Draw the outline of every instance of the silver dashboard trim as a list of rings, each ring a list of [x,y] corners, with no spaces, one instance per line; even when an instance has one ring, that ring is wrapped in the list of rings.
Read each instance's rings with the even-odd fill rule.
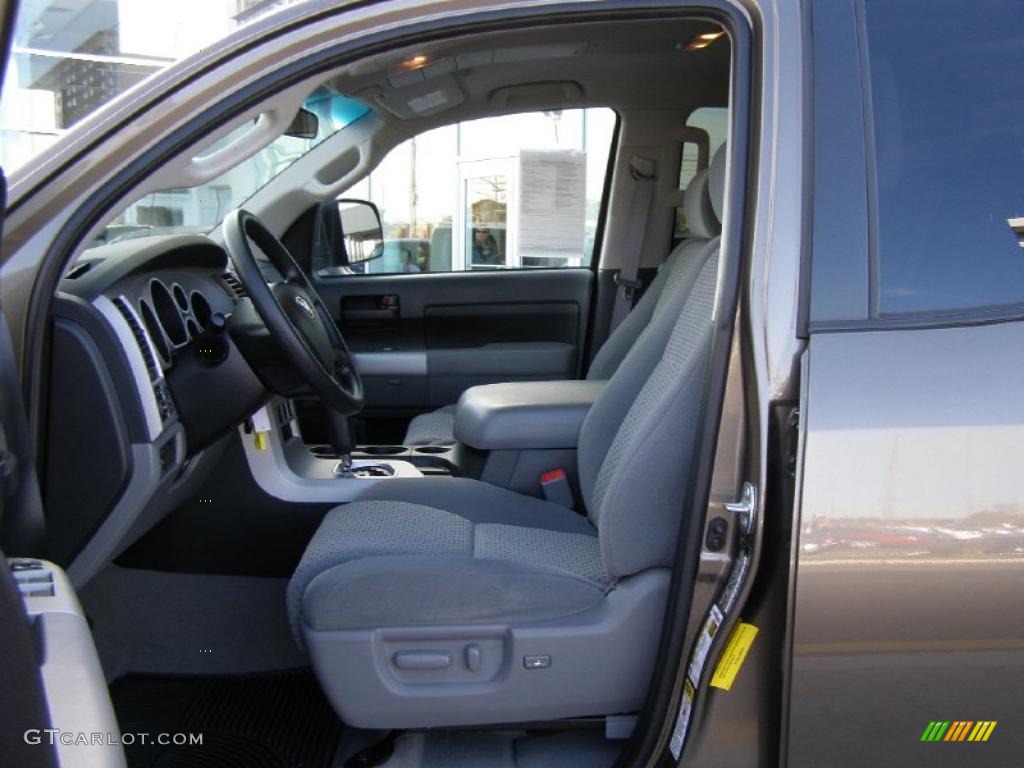
[[[374,465],[387,465],[395,471],[391,477],[370,478],[366,477],[338,477],[334,471],[338,460],[324,459],[316,462],[314,471],[309,474],[299,474],[289,465],[282,436],[274,420],[270,418],[270,429],[267,435],[267,447],[264,451],[257,448],[252,435],[246,433],[244,425],[238,428],[238,433],[252,477],[263,491],[269,495],[284,501],[302,503],[343,503],[355,500],[370,487],[380,482],[394,482],[404,478],[417,478],[423,476],[419,469],[409,461],[386,459],[360,459],[353,461],[353,468]]]
[[[114,331],[123,350],[142,405],[149,440],[154,442],[163,430],[163,423],[154,391],[154,382],[151,381],[147,367],[135,336],[128,324],[111,299],[102,295],[94,299],[93,306],[103,315]],[[141,328],[154,360],[161,360],[153,344],[132,303],[127,297],[121,296],[128,310]]]

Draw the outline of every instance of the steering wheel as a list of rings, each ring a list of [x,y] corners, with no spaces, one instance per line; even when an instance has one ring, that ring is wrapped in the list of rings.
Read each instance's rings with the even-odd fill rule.
[[[230,259],[255,309],[270,333],[299,374],[329,409],[346,416],[357,414],[364,405],[364,390],[354,359],[333,319],[306,275],[283,245],[255,215],[238,208],[227,215],[223,223],[223,232]],[[280,282],[268,284],[253,252],[254,243],[283,277]]]

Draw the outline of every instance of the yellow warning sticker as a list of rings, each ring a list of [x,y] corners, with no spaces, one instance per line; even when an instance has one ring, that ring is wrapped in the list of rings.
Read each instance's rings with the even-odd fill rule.
[[[758,628],[754,625],[740,622],[734,628],[723,651],[710,682],[710,686],[729,691],[741,668],[758,632]]]

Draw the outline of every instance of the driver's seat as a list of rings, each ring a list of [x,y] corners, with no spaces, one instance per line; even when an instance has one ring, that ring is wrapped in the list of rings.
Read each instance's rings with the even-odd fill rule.
[[[444,478],[384,481],[369,487],[360,500],[331,510],[313,538],[289,586],[288,603],[294,630],[308,651],[321,686],[345,723],[363,728],[400,728],[522,722],[636,711],[650,682],[703,400],[718,271],[718,239],[676,266],[666,288],[665,327],[649,326],[604,389],[582,426],[578,450],[578,468],[587,514],[473,480]],[[712,202],[721,220],[724,152],[719,151],[711,168]]]

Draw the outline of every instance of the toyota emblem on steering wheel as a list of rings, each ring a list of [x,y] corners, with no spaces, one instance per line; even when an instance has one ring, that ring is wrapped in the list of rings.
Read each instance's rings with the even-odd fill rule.
[[[315,318],[315,311],[308,299],[304,296],[298,295],[300,296],[295,296],[294,300],[296,304],[308,318],[313,319]]]

